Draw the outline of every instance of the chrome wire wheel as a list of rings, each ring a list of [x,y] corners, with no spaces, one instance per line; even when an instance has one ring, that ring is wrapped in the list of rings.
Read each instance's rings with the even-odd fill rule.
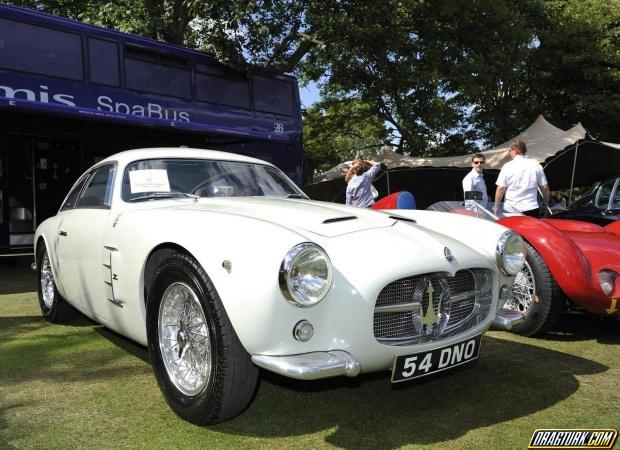
[[[55,283],[50,261],[47,251],[45,251],[41,260],[40,281],[41,291],[43,302],[46,308],[51,309],[53,305],[54,301],[55,291]]]
[[[510,309],[526,314],[529,312],[536,298],[536,283],[533,271],[529,263],[526,261],[523,268],[515,277],[513,285],[513,292],[507,301],[505,306]]]
[[[176,387],[185,395],[192,396],[200,394],[208,384],[211,372],[212,358],[211,344],[205,315],[201,304],[194,290],[185,283],[175,282],[170,285],[163,294],[159,309],[158,322],[159,349],[169,378]]]

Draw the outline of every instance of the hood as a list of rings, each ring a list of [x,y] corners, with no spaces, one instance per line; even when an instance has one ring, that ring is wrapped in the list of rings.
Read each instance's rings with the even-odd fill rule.
[[[201,198],[195,203],[187,203],[170,208],[177,209],[231,214],[248,217],[273,223],[293,229],[303,230],[326,237],[333,237],[365,230],[392,226],[397,221],[389,215],[375,210],[358,208],[338,204],[308,200],[292,199],[273,197],[237,197],[233,198]]]

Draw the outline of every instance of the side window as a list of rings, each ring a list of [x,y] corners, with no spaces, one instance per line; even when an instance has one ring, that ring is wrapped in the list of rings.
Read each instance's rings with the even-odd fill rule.
[[[74,187],[70,192],[62,206],[61,205],[60,211],[68,210],[74,207],[78,196],[89,177],[85,175],[78,181]]]
[[[615,180],[609,180],[600,186],[596,195],[595,202],[595,206],[600,209],[607,209],[611,195]]]
[[[620,178],[617,184],[612,202],[612,208],[615,209],[620,209]]]
[[[83,80],[83,73],[82,45],[80,35],[28,24],[7,19],[0,18],[0,67],[8,69],[74,80]]]
[[[120,86],[119,75],[119,67],[118,48],[116,43],[92,38],[88,39],[90,59],[90,77],[92,82],[110,86]]]
[[[112,188],[115,170],[115,166],[111,164],[107,164],[96,169],[90,178],[86,187],[77,201],[76,207],[82,207],[109,208],[111,204],[111,200]]]

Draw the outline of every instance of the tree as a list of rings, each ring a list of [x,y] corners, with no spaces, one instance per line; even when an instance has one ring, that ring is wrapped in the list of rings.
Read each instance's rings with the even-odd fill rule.
[[[540,29],[540,44],[533,52],[531,65],[537,69],[531,83],[533,90],[533,103],[553,123],[562,128],[568,129],[580,121],[593,136],[601,140],[616,142],[620,140],[620,3],[597,0],[550,0],[545,3],[545,20]]]
[[[356,157],[373,158],[382,145],[388,138],[388,134],[381,117],[374,114],[370,106],[358,100],[340,99],[340,100],[317,103],[305,111],[304,116],[304,183],[310,183],[314,175],[325,171],[343,161],[351,160]]]

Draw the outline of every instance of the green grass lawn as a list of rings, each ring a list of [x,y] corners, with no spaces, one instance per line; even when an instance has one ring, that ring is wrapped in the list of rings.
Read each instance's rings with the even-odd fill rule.
[[[526,448],[535,428],[620,428],[620,323],[583,316],[566,316],[555,331],[537,339],[524,338],[501,332],[488,332],[483,340],[480,357],[476,364],[427,380],[391,386],[388,372],[349,379],[342,378],[312,382],[298,382],[263,372],[257,396],[247,411],[229,422],[204,428],[188,424],[175,416],[162,398],[150,366],[147,351],[84,319],[67,326],[51,325],[41,318],[36,297],[34,274],[26,269],[0,267],[0,448],[323,448],[328,447],[385,449],[438,447],[442,449],[481,448]]]

